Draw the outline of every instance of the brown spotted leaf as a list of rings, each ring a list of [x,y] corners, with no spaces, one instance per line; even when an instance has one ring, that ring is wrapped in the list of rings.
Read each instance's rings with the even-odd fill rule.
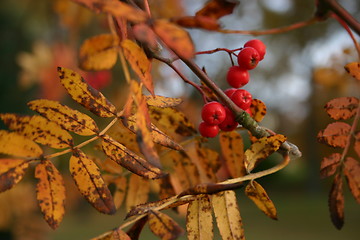
[[[0,159],[0,193],[10,189],[15,186],[18,182],[20,182],[25,174],[27,169],[29,166],[29,161],[28,161],[21,159],[10,159],[6,158],[4,159]]]
[[[338,168],[340,164],[341,154],[339,153],[334,153],[327,157],[324,157],[322,161],[321,160],[320,172],[320,176],[323,178],[330,176],[334,174]]]
[[[103,176],[104,180],[107,184],[109,187],[109,185],[113,185],[114,187],[113,194],[113,198],[116,209],[119,209],[124,201],[127,188],[127,179],[125,176],[121,176],[115,177],[112,175],[107,174]],[[110,160],[112,162],[115,164],[117,164],[116,163]]]
[[[253,99],[251,103],[250,109],[251,113],[251,117],[257,122],[261,122],[265,116],[267,112],[267,110],[266,106],[261,100],[257,99]]]
[[[227,15],[231,14],[238,3],[238,2],[231,1],[225,0],[211,0],[206,3],[203,8],[196,12],[196,16],[201,16],[208,17],[214,19],[218,19],[226,15]]]
[[[325,109],[329,116],[335,120],[345,120],[350,118],[354,116],[359,105],[359,99],[358,99],[354,97],[342,97],[334,99],[330,101],[325,105]]]
[[[337,229],[341,229],[344,223],[344,204],[343,185],[343,181],[341,175],[342,174],[337,174],[334,179],[331,190],[330,189],[329,200],[329,205],[330,215],[332,222]]]
[[[101,213],[110,214],[114,214],[116,211],[112,196],[109,190],[102,177],[99,169],[94,162],[79,149],[74,149],[72,157],[70,158],[70,162],[69,166],[71,174],[80,192],[91,205]]]
[[[358,156],[360,157],[360,131],[357,131],[355,134],[354,138],[355,140],[354,145],[354,149]]]
[[[117,36],[110,34],[103,34],[95,36],[90,38],[86,39],[80,48],[79,56],[80,66],[83,70],[90,71],[98,71],[111,69],[115,65],[117,58],[119,43]]]
[[[360,80],[360,63],[358,62],[352,62],[345,65],[345,70],[353,77],[358,80]]]
[[[132,152],[123,145],[114,140],[108,136],[103,136],[103,140],[102,147],[104,152],[109,158],[130,171],[140,176],[144,177],[148,179],[154,179],[163,177],[164,173],[158,168],[152,165],[148,162],[134,153]]]
[[[146,102],[149,106],[152,106],[162,108],[171,107],[175,107],[181,104],[184,101],[180,98],[174,98],[157,95],[151,96],[145,96]]]
[[[250,172],[262,161],[268,157],[271,154],[278,150],[283,142],[285,142],[286,138],[286,137],[280,134],[277,134],[277,135],[266,137],[261,138],[251,145],[250,148],[245,151],[245,166],[247,171]]]
[[[193,201],[189,203],[187,211],[186,222],[187,236],[189,240],[202,239],[213,239],[213,223],[211,205],[208,195],[200,195],[200,197]]]
[[[127,212],[128,212],[134,207],[140,204],[146,203],[148,199],[150,190],[150,182],[146,179],[134,174],[133,173],[130,177],[129,181],[129,185],[126,198],[126,204]]]
[[[161,19],[155,21],[154,26],[154,31],[165,44],[173,51],[178,55],[184,58],[188,59],[193,58],[194,54],[194,46],[190,36],[184,29],[175,24],[168,21],[169,20]]]
[[[347,157],[344,164],[344,173],[349,187],[352,194],[358,203],[360,204],[360,162],[354,159],[355,158]]]
[[[159,187],[159,194],[158,192],[159,199],[162,199],[169,198],[176,195],[176,193],[173,185],[170,178],[170,175],[168,175],[164,177],[157,180],[155,181],[158,183]]]
[[[131,239],[124,231],[119,228],[117,228],[115,229],[107,232],[101,235],[91,239],[92,240],[131,240]]]
[[[219,138],[222,154],[231,177],[234,178],[241,177],[239,176],[243,176],[247,173],[246,172],[244,164],[244,145],[243,140],[240,134],[234,131],[230,132],[221,132],[220,134],[220,138]]]
[[[348,136],[350,132],[351,127],[349,124],[342,122],[336,122],[328,124],[326,128],[318,133],[317,138],[320,143],[323,143],[328,145],[332,147],[337,147],[344,148],[346,145],[348,140]]]
[[[25,137],[24,136],[14,132],[9,132],[4,130],[0,130],[0,153],[16,156],[21,157],[40,157],[43,153],[42,149],[36,143],[29,139]]]
[[[277,212],[275,206],[267,194],[265,190],[260,184],[255,181],[252,181],[246,186],[245,191],[246,196],[254,202],[259,209],[263,212],[269,217],[275,220],[277,220]]]
[[[36,166],[35,171],[35,176],[38,180],[37,187],[36,185],[37,199],[41,210],[47,223],[54,229],[58,227],[61,222],[65,212],[65,188],[63,179],[60,173],[56,168],[51,161],[45,160]]]
[[[149,215],[149,227],[152,232],[161,239],[164,240],[171,240],[176,239],[181,235],[183,234],[184,230],[171,218],[167,215],[158,211],[152,211]]]
[[[237,239],[241,240],[245,239],[243,226],[239,208],[237,202],[236,195],[234,191],[230,190],[231,191],[225,191],[212,195],[211,201],[215,216],[218,228],[223,239]]]
[[[116,110],[115,106],[111,103],[104,97],[102,93],[93,88],[88,84],[85,81],[79,74],[69,69],[61,67],[58,67],[58,72],[60,80],[62,84],[74,100],[95,114],[101,117],[112,117],[116,115]]]
[[[55,122],[63,128],[74,133],[85,136],[93,135],[99,132],[99,130],[94,120],[87,115],[64,105],[56,101],[49,100],[45,99],[40,99],[38,100],[34,100],[28,103],[29,108],[37,112],[44,117],[51,121]]]

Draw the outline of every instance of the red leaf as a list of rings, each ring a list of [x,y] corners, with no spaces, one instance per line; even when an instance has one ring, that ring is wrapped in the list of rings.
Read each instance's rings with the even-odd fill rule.
[[[334,120],[338,120],[342,119],[343,120],[348,119],[352,117],[356,114],[356,109],[358,108],[359,104],[359,99],[358,99],[354,97],[342,97],[334,99],[333,99],[326,104],[325,107],[326,111],[330,117],[334,119]]]
[[[360,204],[360,165],[359,161],[355,160],[354,158],[348,157],[345,161],[344,173],[349,187],[352,194],[359,204]]]
[[[196,16],[201,16],[210,18],[214,19],[218,19],[233,12],[233,10],[238,3],[225,0],[212,0],[208,2],[207,2],[205,6],[200,10],[196,12]]]
[[[329,200],[329,205],[330,215],[332,222],[337,229],[341,229],[344,223],[344,203],[343,186],[343,182],[340,174],[337,174],[334,179],[334,181],[332,187],[330,191]]]
[[[333,175],[336,171],[339,165],[341,157],[341,154],[337,153],[334,153],[327,157],[324,157],[321,163],[320,170],[320,174],[321,178],[324,178]]]
[[[351,127],[349,124],[342,122],[336,122],[328,125],[325,130],[320,131],[317,137],[318,141],[321,143],[323,143],[333,147],[337,147],[344,148],[346,145],[348,140],[348,136],[350,132]]]

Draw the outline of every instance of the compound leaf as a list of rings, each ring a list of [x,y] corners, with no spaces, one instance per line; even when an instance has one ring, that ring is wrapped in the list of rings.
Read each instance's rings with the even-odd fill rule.
[[[251,116],[255,121],[260,122],[262,121],[265,116],[267,112],[267,109],[265,103],[258,99],[253,99],[251,103],[250,109],[251,113]]]
[[[353,77],[358,80],[360,80],[360,63],[358,62],[352,62],[345,65],[345,70]]]
[[[343,185],[343,181],[341,175],[342,174],[337,174],[334,179],[331,190],[330,189],[329,200],[329,205],[330,215],[332,222],[337,229],[341,229],[344,223],[344,204]]]
[[[0,159],[0,193],[10,189],[15,186],[18,182],[20,182],[25,174],[27,169],[29,166],[29,161],[28,161],[21,159],[11,159],[5,158],[7,159]]]
[[[155,96],[149,95],[151,96],[145,96],[147,104],[150,106],[159,107],[159,108],[174,107],[179,105],[182,103],[182,99],[180,98],[176,98],[166,97],[158,95],[153,95]]]
[[[328,124],[326,128],[318,133],[317,138],[320,143],[324,143],[332,147],[337,147],[344,148],[346,145],[348,141],[348,136],[350,132],[351,127],[349,124],[342,122],[336,122]]]
[[[325,105],[325,109],[329,116],[335,120],[345,120],[350,118],[354,116],[359,105],[359,99],[358,99],[354,97],[342,97],[334,99],[330,101]]]
[[[334,153],[327,157],[324,157],[322,161],[321,160],[320,172],[320,176],[323,178],[333,175],[336,171],[340,163],[341,155],[340,153]]]
[[[140,204],[146,203],[148,199],[148,195],[150,191],[150,182],[146,179],[134,174],[133,173],[130,177],[129,182],[129,186],[126,199],[126,205],[128,213],[133,207],[134,207]]]
[[[344,168],[344,173],[349,187],[352,194],[358,203],[360,203],[360,162],[354,159],[355,158],[347,157],[345,161]]]
[[[149,215],[149,226],[151,231],[162,240],[170,240],[178,238],[179,236],[183,234],[184,230],[171,218],[167,215],[158,211],[152,211]]]
[[[43,150],[36,143],[29,139],[24,136],[17,134],[19,133],[4,131],[6,130],[0,130],[0,153],[16,156],[21,157],[39,157],[43,154]]]

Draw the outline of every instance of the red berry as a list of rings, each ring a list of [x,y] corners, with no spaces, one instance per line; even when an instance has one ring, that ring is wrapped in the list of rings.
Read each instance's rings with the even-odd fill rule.
[[[219,128],[223,131],[230,131],[234,130],[237,126],[238,124],[235,120],[234,114],[233,114],[231,110],[226,107],[225,106],[226,113],[226,117],[224,121],[220,124],[219,123]]]
[[[244,110],[248,109],[251,105],[252,99],[252,95],[247,91],[243,89],[239,89],[233,93],[231,97],[231,100],[239,107]]]
[[[238,66],[234,66],[230,67],[227,73],[227,77],[226,78],[229,85],[235,88],[239,88],[245,85],[249,82],[250,77],[249,72],[245,69]]]
[[[244,47],[239,53],[237,59],[239,67],[249,70],[254,69],[257,65],[260,59],[260,56],[258,52],[254,48],[250,47]]]
[[[228,88],[230,89],[226,89],[224,92],[230,99],[232,95],[237,89],[235,88]]]
[[[202,110],[201,114],[203,121],[209,124],[213,125],[217,125],[221,123],[225,118],[226,117],[226,113],[224,107],[218,102],[213,101],[206,104],[204,106]]]
[[[204,137],[209,137],[213,138],[214,137],[218,134],[219,130],[219,126],[217,125],[212,125],[205,122],[201,122],[198,129],[199,129],[200,134]]]
[[[257,50],[260,56],[260,57],[259,61],[263,60],[264,56],[266,52],[266,46],[261,40],[255,39],[251,39],[253,40],[250,40],[244,44],[244,47],[251,47]]]

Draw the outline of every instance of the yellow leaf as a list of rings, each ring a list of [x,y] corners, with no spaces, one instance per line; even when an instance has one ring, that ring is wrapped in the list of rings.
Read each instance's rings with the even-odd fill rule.
[[[109,214],[114,214],[116,211],[112,196],[103,179],[98,168],[93,161],[88,158],[82,151],[78,149],[74,149],[72,157],[70,158],[70,162],[69,166],[71,174],[80,192],[93,207],[102,213]]]
[[[115,177],[107,174],[107,175],[102,176],[104,177],[104,181],[108,184],[107,185],[113,184],[115,188],[113,191],[113,198],[116,209],[119,209],[121,206],[125,198],[126,191],[127,185],[127,181],[126,177],[122,176]],[[114,161],[109,160],[112,162]]]
[[[80,49],[79,57],[80,59],[80,68],[89,71],[93,70],[98,71],[110,69],[115,65],[117,58],[119,42],[118,38],[112,34],[102,34],[90,38],[84,41]]]
[[[149,227],[152,232],[161,239],[164,240],[170,240],[178,238],[178,237],[184,233],[183,229],[171,218],[165,214],[158,211],[152,211],[150,215],[149,216]]]
[[[189,240],[193,240],[197,239],[202,240],[213,239],[213,223],[211,205],[208,195],[204,195],[189,203],[188,207],[187,212],[186,222],[187,236]]]
[[[151,62],[147,57],[143,49],[133,41],[126,39],[125,40],[121,42],[121,46],[123,49],[124,55],[127,60],[130,64],[135,73],[137,74],[141,81],[149,92],[153,95],[154,95],[154,89],[151,72]]]
[[[146,21],[148,17],[146,13],[140,10],[135,8],[128,4],[115,0],[108,0],[106,1],[98,0],[96,4],[96,7],[100,9],[100,10],[115,16],[118,17],[122,17],[132,22],[142,22]]]
[[[155,21],[154,26],[155,33],[159,36],[162,41],[172,50],[181,57],[189,59],[194,56],[194,46],[192,41],[188,33],[182,28],[175,24],[168,21],[169,20],[161,19]]]
[[[164,175],[160,169],[152,165],[142,158],[132,152],[123,145],[114,140],[108,136],[103,136],[103,140],[102,147],[105,153],[109,158],[130,171],[138,175],[149,179],[153,179],[163,177]]]
[[[65,195],[65,188],[63,179],[60,173],[56,168],[51,161],[45,160],[36,166],[35,171],[35,177],[39,180],[36,187],[37,197],[41,211],[42,212],[47,223],[54,229],[58,227],[64,215],[65,211],[64,205],[66,196]]]
[[[62,67],[58,67],[58,72],[60,80],[63,85],[74,100],[95,114],[101,117],[112,117],[116,116],[116,109],[114,105],[104,97],[102,93],[93,88],[85,82],[85,80],[77,73],[71,70]]]
[[[170,107],[174,107],[179,105],[182,103],[182,99],[180,98],[174,98],[166,97],[158,95],[153,96],[149,95],[151,96],[145,96],[147,104],[150,106],[152,106],[161,108]]]
[[[255,121],[260,122],[262,121],[266,114],[267,110],[266,106],[261,100],[257,99],[253,99],[251,103],[250,109],[251,113],[251,116]]]
[[[0,153],[16,156],[21,157],[40,157],[43,153],[42,149],[34,142],[31,140],[17,133],[13,132],[8,132],[4,130],[0,130]]]
[[[134,207],[140,204],[144,203],[148,200],[148,196],[150,189],[150,182],[147,180],[141,177],[134,174],[133,173],[130,177],[129,182],[129,186],[127,194],[126,201],[127,212],[128,212]]]
[[[27,161],[20,159],[0,159],[0,193],[10,189],[14,186],[19,182],[20,182],[25,174],[27,169],[29,166],[29,161]]]
[[[244,163],[244,145],[243,140],[240,134],[234,131],[230,131],[232,132],[221,132],[220,134],[220,138],[219,138],[222,154],[224,158],[226,165],[231,177],[234,178],[240,177],[245,175],[246,173]]]
[[[250,148],[245,151],[245,166],[247,171],[250,172],[256,167],[258,163],[265,159],[271,154],[279,149],[282,143],[285,142],[286,138],[285,136],[278,134],[277,135],[266,137],[261,138],[251,145]]]
[[[231,191],[224,191],[213,195],[211,200],[218,228],[223,239],[245,239],[244,231],[242,221],[242,219],[240,215],[240,211],[238,206],[236,196],[234,191],[230,190]]]
[[[245,189],[245,193],[256,205],[259,209],[272,219],[277,220],[277,212],[275,206],[267,194],[265,190],[260,184],[255,181],[252,181],[247,185]]]
[[[353,62],[349,63],[345,65],[345,69],[349,74],[355,78],[355,79],[360,80],[360,63],[358,62]]]
[[[73,132],[80,135],[87,136],[96,134],[99,130],[94,120],[87,115],[76,110],[70,108],[56,101],[49,100],[45,99],[41,99],[37,100],[34,100],[28,103],[28,106],[33,110],[37,112],[49,120],[55,122],[61,126],[65,129]]]
[[[115,229],[107,232],[101,235],[91,239],[92,240],[131,240],[131,239],[124,231],[119,228],[117,228]]]

